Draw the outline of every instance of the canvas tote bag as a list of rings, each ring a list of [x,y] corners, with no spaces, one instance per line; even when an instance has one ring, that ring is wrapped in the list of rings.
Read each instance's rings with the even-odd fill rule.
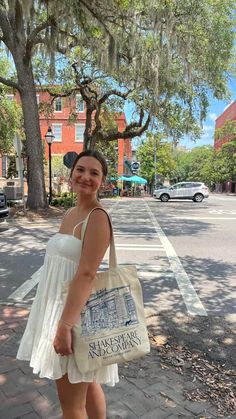
[[[95,370],[103,366],[117,363],[121,363],[133,360],[147,354],[150,350],[150,346],[145,319],[141,286],[137,276],[137,271],[135,266],[117,266],[116,254],[111,220],[109,218],[111,227],[111,235],[109,259],[109,269],[103,272],[97,272],[90,297],[81,313],[80,320],[73,326],[73,350],[75,359],[79,370],[83,373]],[[81,234],[82,244],[86,230],[89,215],[83,225]]]

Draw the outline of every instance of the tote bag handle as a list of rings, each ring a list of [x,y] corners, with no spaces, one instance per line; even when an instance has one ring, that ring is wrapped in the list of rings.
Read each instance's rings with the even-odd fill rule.
[[[103,208],[99,207],[94,207],[90,212],[82,225],[81,235],[82,247],[83,245],[84,239],[86,231],[89,218],[90,214],[96,209],[100,209],[104,211],[108,217],[110,225],[111,233],[110,243],[109,246],[110,246],[109,253],[109,268],[117,268],[117,260],[115,247],[113,230],[112,223],[109,214]]]

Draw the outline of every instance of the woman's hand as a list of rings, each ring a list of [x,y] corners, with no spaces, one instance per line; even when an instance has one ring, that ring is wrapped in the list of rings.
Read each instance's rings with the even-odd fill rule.
[[[54,339],[53,345],[56,353],[62,355],[68,355],[72,354],[72,328],[63,323],[59,322],[55,338]]]

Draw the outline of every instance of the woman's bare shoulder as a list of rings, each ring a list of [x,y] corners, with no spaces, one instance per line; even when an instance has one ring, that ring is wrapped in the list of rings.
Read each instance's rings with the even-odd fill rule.
[[[106,228],[109,229],[111,222],[110,217],[107,211],[101,206],[95,208],[91,213],[89,217],[89,223],[94,229],[99,230]]]

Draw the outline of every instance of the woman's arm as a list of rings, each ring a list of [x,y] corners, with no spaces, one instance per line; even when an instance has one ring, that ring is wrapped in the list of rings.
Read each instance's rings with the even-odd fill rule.
[[[65,305],[58,328],[54,342],[54,347],[57,353],[61,353],[65,355],[72,353],[71,342],[71,329],[78,319],[82,310],[90,296],[94,278],[109,245],[111,233],[109,220],[107,214],[102,210],[95,209],[90,215],[86,231],[78,269],[70,285],[68,294]]]

